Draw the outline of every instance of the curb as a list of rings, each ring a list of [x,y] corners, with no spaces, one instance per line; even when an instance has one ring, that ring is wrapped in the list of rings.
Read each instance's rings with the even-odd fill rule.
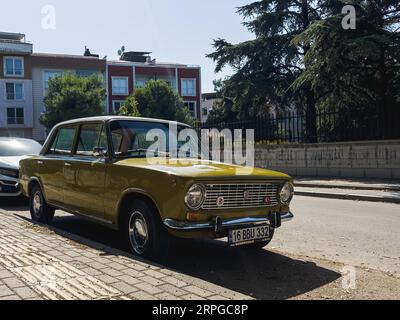
[[[297,191],[296,190],[295,195],[308,197],[327,198],[331,199],[352,200],[360,201],[377,202],[382,202],[387,203],[400,204],[400,198],[387,197],[371,196],[355,194],[337,194],[321,192],[301,191]]]
[[[295,187],[311,188],[332,189],[332,188],[339,189],[361,190],[383,191],[387,191],[400,192],[400,187],[394,187],[384,186],[380,187],[376,186],[365,186],[343,185],[332,185],[324,184],[302,183],[303,182],[296,183],[295,181]]]

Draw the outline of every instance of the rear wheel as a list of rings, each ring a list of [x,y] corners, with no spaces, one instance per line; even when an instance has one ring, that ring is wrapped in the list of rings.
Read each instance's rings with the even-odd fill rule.
[[[143,200],[136,200],[125,210],[122,225],[122,232],[127,243],[134,254],[140,257],[157,260],[158,261],[163,262],[167,259],[170,245],[170,237],[169,235],[163,226],[158,213],[153,207]]]
[[[30,211],[32,220],[43,223],[47,224],[51,224],[54,217],[55,209],[50,207],[45,201],[43,193],[41,189],[38,185],[32,187],[30,195]]]

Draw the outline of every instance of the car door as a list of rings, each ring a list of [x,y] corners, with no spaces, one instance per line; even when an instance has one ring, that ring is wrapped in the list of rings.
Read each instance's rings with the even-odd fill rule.
[[[105,157],[98,157],[94,156],[93,151],[95,147],[99,147],[107,149],[107,140],[104,127],[102,123],[89,123],[87,124],[82,124],[79,131],[76,144],[76,150],[72,156],[66,162],[65,170],[66,174],[66,184],[64,190],[64,198],[69,210],[83,215],[90,216],[98,220],[104,220],[104,205],[103,203],[106,168],[107,166]]]
[[[49,203],[64,207],[64,201],[63,192],[65,181],[65,171],[64,173],[65,165],[65,160],[71,155],[77,129],[77,126],[60,127],[53,141],[43,157],[42,157],[37,160],[38,176],[40,177],[46,198]]]

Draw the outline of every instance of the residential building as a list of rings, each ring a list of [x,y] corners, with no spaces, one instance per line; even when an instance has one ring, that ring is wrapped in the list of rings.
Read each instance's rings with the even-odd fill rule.
[[[201,102],[201,67],[174,63],[162,63],[151,59],[148,52],[127,52],[122,55],[121,60],[107,62],[108,85],[109,99],[109,113],[116,113],[129,95],[137,88],[144,87],[149,80],[164,80],[183,98],[185,105],[189,110],[193,118],[200,119],[201,112],[200,108]]]
[[[32,71],[33,93],[33,114],[34,122],[32,135],[33,139],[40,141],[45,140],[47,133],[45,128],[40,124],[39,120],[40,116],[45,109],[44,101],[44,97],[48,88],[49,80],[54,77],[68,73],[72,73],[84,77],[96,74],[103,79],[106,84],[106,59],[100,59],[95,55],[89,55],[86,50],[86,55],[81,56],[76,55],[32,53]],[[105,107],[105,112],[107,112],[107,107]]]
[[[40,123],[40,116],[45,110],[44,98],[48,89],[49,80],[56,76],[71,73],[84,77],[96,74],[103,78],[107,93],[104,113],[115,114],[129,95],[137,88],[145,86],[150,79],[158,79],[166,81],[183,99],[192,116],[197,119],[201,120],[201,70],[199,66],[174,63],[160,63],[150,58],[150,52],[123,52],[119,61],[107,61],[106,58],[100,59],[98,55],[92,53],[85,47],[84,55],[33,53],[33,45],[25,40],[25,34],[0,32],[0,136],[9,136],[31,138],[41,142],[45,140],[48,132]]]
[[[33,121],[32,102],[32,74],[31,69],[33,45],[27,42],[24,34],[0,32],[0,136],[28,137],[32,136]]]
[[[209,113],[213,110],[218,100],[217,97],[217,93],[213,92],[214,93],[206,93],[202,94],[201,116],[201,122],[204,123],[207,121]]]

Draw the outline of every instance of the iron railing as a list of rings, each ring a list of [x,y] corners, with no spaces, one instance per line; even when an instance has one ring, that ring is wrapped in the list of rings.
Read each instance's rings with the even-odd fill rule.
[[[311,118],[303,112],[292,112],[280,113],[276,115],[261,116],[250,120],[229,122],[207,123],[199,124],[195,127],[199,131],[202,129],[216,129],[220,131],[224,129],[238,130],[254,129],[254,134],[255,142],[261,142],[274,144],[295,143],[343,142],[348,141],[379,140],[400,139],[400,108],[395,107],[372,111],[368,110],[326,111],[318,112]]]

